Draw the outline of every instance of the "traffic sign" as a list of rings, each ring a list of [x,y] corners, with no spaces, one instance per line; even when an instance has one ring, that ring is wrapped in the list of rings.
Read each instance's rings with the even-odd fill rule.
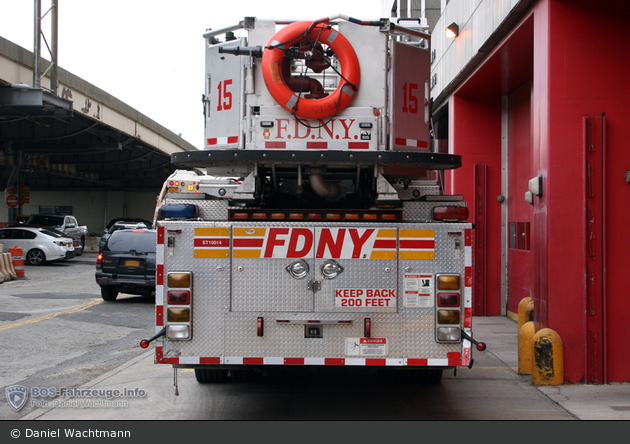
[[[17,195],[15,194],[9,194],[6,198],[5,200],[8,207],[11,208],[17,208],[19,200]]]

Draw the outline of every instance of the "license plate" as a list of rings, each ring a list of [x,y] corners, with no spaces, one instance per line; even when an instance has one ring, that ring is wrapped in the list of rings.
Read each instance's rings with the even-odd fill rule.
[[[140,262],[137,260],[125,260],[124,265],[127,266],[132,267],[136,267],[140,266]]]

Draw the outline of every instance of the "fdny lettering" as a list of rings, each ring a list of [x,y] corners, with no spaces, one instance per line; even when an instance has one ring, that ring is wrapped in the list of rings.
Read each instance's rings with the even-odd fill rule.
[[[395,229],[354,228],[290,228],[239,228],[234,231],[233,243],[234,257],[269,258],[323,258],[346,259],[396,259],[396,234]]]
[[[333,119],[328,122],[321,119],[317,119],[318,124],[308,124],[308,121],[302,120],[305,125],[296,119],[276,119],[276,139],[300,139],[321,140],[326,139],[330,140],[335,139],[357,139],[359,135],[351,135],[350,131],[356,119]]]
[[[276,257],[297,258],[307,257],[312,250],[313,242],[313,234],[312,230],[305,228],[271,228],[269,231],[263,257],[268,258]],[[280,250],[275,255],[274,251],[277,249]]]

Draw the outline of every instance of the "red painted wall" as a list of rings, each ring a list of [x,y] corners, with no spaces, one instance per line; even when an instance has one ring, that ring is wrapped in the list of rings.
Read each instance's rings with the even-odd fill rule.
[[[598,115],[605,113],[607,125],[604,198],[605,206],[604,260],[607,280],[596,284],[604,285],[603,306],[594,309],[602,312],[603,335],[595,346],[604,348],[605,381],[630,381],[630,355],[622,350],[628,349],[624,331],[630,312],[627,287],[617,279],[627,274],[630,267],[630,256],[627,251],[630,241],[630,184],[626,183],[624,175],[630,168],[630,108],[627,104],[630,100],[630,47],[627,42],[627,30],[618,23],[630,23],[630,4],[626,2],[596,2],[547,0],[536,4],[536,21],[548,19],[547,26],[536,27],[537,37],[548,31],[547,90],[548,119],[539,121],[540,141],[548,133],[548,146],[540,146],[541,169],[546,170],[548,192],[545,197],[547,230],[547,271],[546,292],[541,295],[547,301],[539,307],[547,313],[540,316],[563,337],[565,349],[565,380],[572,382],[590,380],[585,371],[589,357],[584,352],[588,338],[585,332],[585,311],[589,311],[584,275],[583,260],[567,260],[567,258],[584,258],[586,247],[583,199],[585,184],[582,178],[584,164],[581,147],[583,142],[582,118],[585,114]]]
[[[500,205],[495,199],[501,192],[501,96],[514,89],[496,90],[504,73],[519,73],[524,69],[505,65],[503,61],[519,60],[530,63],[532,84],[531,114],[532,178],[540,173],[543,177],[543,196],[534,201],[531,230],[536,329],[550,327],[559,333],[564,343],[564,372],[566,382],[630,382],[630,355],[627,351],[626,327],[630,314],[630,291],[625,277],[630,269],[630,254],[626,251],[630,245],[630,184],[625,181],[625,173],[630,170],[630,49],[626,27],[618,25],[630,23],[630,2],[617,0],[594,2],[586,0],[539,0],[499,45],[449,98],[449,138],[452,152],[462,155],[463,167],[447,175],[448,191],[464,195],[471,209],[471,221],[479,206],[474,197],[474,164],[481,163],[488,165],[487,233],[501,233]],[[598,216],[603,220],[603,231],[597,234],[601,241],[601,275],[596,283],[602,290],[594,305],[587,290],[586,270],[588,241],[587,228],[583,116],[599,116],[603,113],[606,120],[606,143],[603,182],[598,188],[605,211]],[[489,316],[501,313],[501,237],[488,235],[486,297]],[[593,360],[601,360],[602,374],[597,376]],[[599,334],[595,341],[591,340],[592,332]],[[520,26],[528,32],[516,32]]]
[[[477,163],[487,165],[486,224],[486,251],[485,264],[486,268],[485,303],[487,316],[501,316],[501,236],[496,234],[501,232],[501,207],[496,198],[501,192],[501,96],[468,97],[464,94],[452,96],[449,105],[449,112],[456,125],[449,125],[449,144],[457,147],[456,154],[465,153],[462,157],[462,167],[447,174],[447,193],[463,194],[470,211],[469,222],[473,222],[475,213],[479,210],[479,204],[475,198],[474,170]]]

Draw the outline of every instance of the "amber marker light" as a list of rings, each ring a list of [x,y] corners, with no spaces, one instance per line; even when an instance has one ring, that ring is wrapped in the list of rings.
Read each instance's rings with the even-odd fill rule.
[[[437,286],[438,290],[460,290],[460,275],[439,275],[437,279]]]
[[[167,284],[169,288],[189,288],[191,285],[191,273],[169,273],[167,276]]]
[[[190,322],[190,308],[186,307],[169,307],[167,311],[167,318],[168,322]]]
[[[460,324],[460,310],[437,310],[437,323],[440,324],[452,325],[453,324]]]

